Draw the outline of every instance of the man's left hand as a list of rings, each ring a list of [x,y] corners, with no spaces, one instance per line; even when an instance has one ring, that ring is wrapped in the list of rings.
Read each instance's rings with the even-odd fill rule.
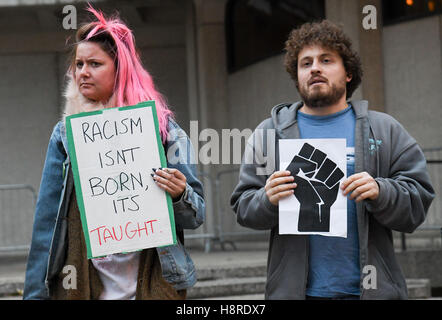
[[[351,200],[355,199],[356,203],[366,199],[374,200],[378,198],[379,194],[379,187],[376,181],[371,175],[366,172],[361,172],[352,175],[342,182],[341,186],[341,190],[343,190],[343,195],[345,196],[351,193],[349,199]]]

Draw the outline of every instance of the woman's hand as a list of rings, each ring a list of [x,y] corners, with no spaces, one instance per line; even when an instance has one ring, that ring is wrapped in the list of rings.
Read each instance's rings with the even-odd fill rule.
[[[170,168],[164,168],[154,169],[153,167],[154,174],[151,174],[154,180],[159,187],[169,193],[174,201],[178,200],[184,192],[186,188],[186,179],[185,175],[176,169]]]

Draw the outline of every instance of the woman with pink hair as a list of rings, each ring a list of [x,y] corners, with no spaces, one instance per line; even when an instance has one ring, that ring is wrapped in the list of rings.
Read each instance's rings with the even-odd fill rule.
[[[87,9],[94,17],[94,21],[84,24],[78,29],[67,74],[65,94],[66,102],[62,120],[54,128],[49,142],[35,214],[32,240],[27,265],[24,293],[24,299],[184,299],[188,288],[196,283],[195,267],[184,246],[183,229],[196,229],[204,222],[205,208],[202,185],[196,177],[195,162],[192,158],[193,152],[189,138],[174,120],[164,98],[156,89],[150,75],[143,67],[136,49],[134,37],[131,30],[116,16],[109,19],[89,5]],[[155,100],[161,137],[168,160],[168,168],[153,168],[152,177],[157,185],[172,197],[178,241],[176,245],[149,249],[121,254],[114,254],[94,259],[87,260],[85,239],[82,230],[69,156],[64,116],[107,108],[133,105],[148,100]],[[66,270],[75,271],[76,277],[66,286]]]

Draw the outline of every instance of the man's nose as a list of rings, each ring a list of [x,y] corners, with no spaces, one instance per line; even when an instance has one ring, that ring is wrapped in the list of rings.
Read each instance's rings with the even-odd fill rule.
[[[321,73],[322,70],[319,62],[318,59],[314,59],[312,63],[311,70],[310,68],[312,74],[313,73]]]

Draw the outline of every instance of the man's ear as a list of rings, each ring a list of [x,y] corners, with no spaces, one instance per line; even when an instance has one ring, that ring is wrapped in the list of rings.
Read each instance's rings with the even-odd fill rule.
[[[346,81],[347,83],[351,81],[352,79],[352,74],[348,73],[347,72],[347,76]]]

